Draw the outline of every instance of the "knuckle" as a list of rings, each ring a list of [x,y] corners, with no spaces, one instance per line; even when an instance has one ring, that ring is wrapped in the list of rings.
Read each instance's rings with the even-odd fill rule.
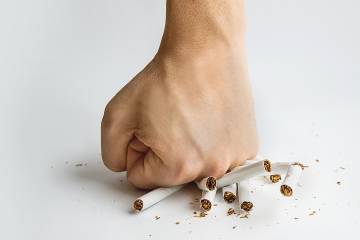
[[[102,130],[106,130],[111,129],[115,122],[115,109],[114,104],[110,101],[106,106],[104,110],[104,112],[102,120]]]
[[[176,184],[180,184],[192,181],[196,178],[199,172],[198,169],[197,165],[197,161],[187,160],[182,159],[180,162],[179,161],[175,170],[174,179],[176,183]]]
[[[224,175],[228,169],[228,163],[226,161],[222,161],[218,160],[217,161],[213,161],[210,165],[209,174],[209,176],[215,176],[213,177],[218,178]]]

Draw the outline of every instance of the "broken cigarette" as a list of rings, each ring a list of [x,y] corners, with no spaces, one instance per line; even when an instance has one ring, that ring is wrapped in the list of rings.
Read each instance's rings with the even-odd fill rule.
[[[244,166],[238,169],[226,174],[221,178],[217,180],[217,185],[219,188],[230,185],[232,184],[255,176],[268,174],[271,170],[271,164],[269,160],[262,160],[249,165]]]
[[[148,208],[164,199],[174,193],[178,191],[186,185],[179,185],[177,186],[165,188],[158,188],[151,191],[142,196],[134,201],[133,205],[133,209],[137,211],[142,211]]]
[[[222,193],[224,201],[228,202],[226,203],[231,203],[235,201],[236,199],[236,194],[237,188],[236,183],[230,185],[222,187]]]
[[[217,185],[217,181],[215,177],[209,176],[210,177],[206,177],[201,180],[196,182],[196,186],[197,185],[199,189],[209,191],[214,191],[216,189]]]
[[[200,207],[205,211],[210,211],[214,203],[217,190],[215,187],[215,190],[210,191],[204,190],[202,192],[202,196],[200,200]]]
[[[304,167],[302,164],[294,163],[288,167],[288,170],[284,180],[280,188],[281,193],[285,196],[289,197],[292,196],[293,193],[295,188],[298,183]]]
[[[286,173],[288,169],[291,164],[292,163],[286,162],[275,162],[277,163],[273,163],[272,166],[271,172],[266,176],[265,176],[270,182],[275,183],[279,182],[282,178],[281,174],[282,174]]]
[[[239,205],[241,209],[247,212],[251,211],[253,207],[253,204],[251,200],[250,194],[249,194],[250,192],[247,185],[247,181],[237,182],[237,190]]]

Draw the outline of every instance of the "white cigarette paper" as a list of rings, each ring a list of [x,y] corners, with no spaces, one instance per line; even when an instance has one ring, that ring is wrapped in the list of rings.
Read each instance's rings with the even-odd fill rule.
[[[248,212],[253,208],[253,204],[251,200],[250,190],[249,190],[248,186],[247,181],[237,182],[237,192],[239,204],[239,207],[243,210],[247,212]]]
[[[185,186],[183,185],[178,185],[180,186],[176,186],[167,188],[158,188],[151,191],[142,196],[134,201],[133,206],[134,210],[139,211],[145,210],[146,209],[159,202],[174,193],[178,191]]]
[[[217,186],[217,182],[215,177],[209,176],[210,177],[206,177],[201,180],[196,182],[197,187],[201,190],[214,191],[216,188]]]
[[[211,191],[203,190],[202,192],[202,196],[200,200],[200,208],[206,211],[210,211],[211,210],[214,203],[217,190],[216,188],[215,190]]]
[[[236,200],[236,196],[237,188],[236,183],[230,185],[222,187],[222,193],[224,201],[228,202],[226,203],[231,203],[235,201]]]
[[[221,178],[217,180],[217,185],[219,188],[222,187],[250,178],[255,176],[269,174],[267,173],[271,171],[271,165],[270,161],[266,160],[264,160],[239,168],[239,169],[226,174]]]
[[[288,170],[284,180],[280,188],[281,193],[285,196],[290,197],[288,196],[292,196],[293,193],[297,184],[298,184],[300,178],[303,170],[303,166],[301,164],[293,163],[295,164],[291,164],[288,168]]]

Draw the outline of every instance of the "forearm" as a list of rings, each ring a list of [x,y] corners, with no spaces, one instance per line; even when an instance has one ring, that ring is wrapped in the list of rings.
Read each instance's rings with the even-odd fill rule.
[[[244,0],[238,0],[167,0],[165,29],[160,49],[167,51],[181,51],[185,49],[195,50],[199,48],[214,48],[216,44],[234,48],[242,48],[244,41],[244,30],[245,26],[244,9]]]

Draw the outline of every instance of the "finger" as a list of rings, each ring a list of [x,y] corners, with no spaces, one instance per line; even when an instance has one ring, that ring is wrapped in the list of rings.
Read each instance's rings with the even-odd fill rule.
[[[128,180],[135,186],[139,188],[146,189],[150,189],[159,186],[165,186],[170,184],[169,178],[169,173],[163,163],[161,159],[150,149],[146,154],[132,162],[128,167],[127,171]]]
[[[157,187],[166,187],[178,185],[190,182],[196,179],[201,171],[201,166],[199,161],[193,156],[180,152],[172,156],[168,155],[166,161],[163,159],[150,148],[146,153],[146,154],[136,160],[131,167],[127,169],[128,178],[129,182],[139,188],[145,189],[149,189]]]
[[[128,88],[121,90],[114,99],[110,101],[105,110],[104,116],[102,120],[101,129],[101,147],[103,162],[108,168],[114,171],[124,171],[126,168],[126,163],[127,149],[130,142],[134,135],[134,130],[136,127],[136,121],[135,108],[134,104],[130,101]]]
[[[148,152],[150,148],[140,141],[135,137],[134,137],[128,146],[126,161],[127,161],[126,167],[127,169],[131,169],[133,164],[138,160],[141,158],[144,158],[146,153]]]

